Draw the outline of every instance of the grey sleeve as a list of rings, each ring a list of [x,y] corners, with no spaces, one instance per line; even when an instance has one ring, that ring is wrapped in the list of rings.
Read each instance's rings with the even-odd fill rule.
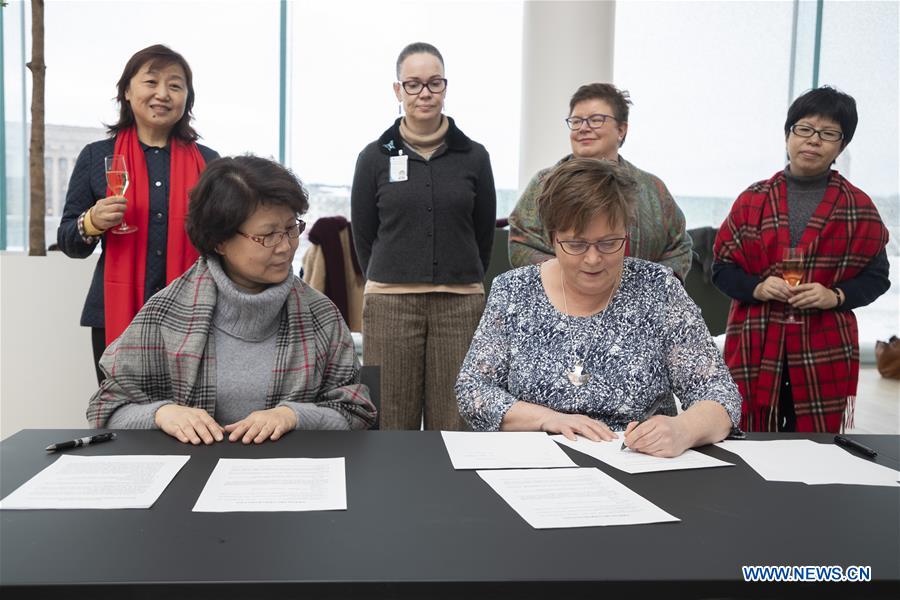
[[[349,425],[347,419],[334,409],[317,405],[312,403],[286,401],[281,403],[277,406],[285,406],[294,411],[297,419],[297,424],[294,430],[349,430]]]
[[[170,401],[159,401],[155,402],[136,404],[134,403],[122,405],[113,412],[106,423],[106,428],[117,429],[158,429],[155,420],[155,414],[158,409],[165,405],[174,403]]]

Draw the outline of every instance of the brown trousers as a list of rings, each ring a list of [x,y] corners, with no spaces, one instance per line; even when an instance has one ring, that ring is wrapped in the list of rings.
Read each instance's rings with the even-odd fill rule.
[[[454,387],[461,366],[484,309],[484,296],[480,294],[423,293],[419,294],[367,294],[364,301],[363,318],[363,356],[365,365],[379,365],[381,372],[381,430],[419,430],[424,416],[424,429],[429,430],[463,430],[468,428],[459,413]]]

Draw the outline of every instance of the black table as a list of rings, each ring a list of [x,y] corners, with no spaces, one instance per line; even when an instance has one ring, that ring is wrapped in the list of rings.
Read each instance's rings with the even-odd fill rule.
[[[121,431],[118,440],[71,451],[83,455],[146,454],[191,454],[191,458],[150,510],[0,511],[0,593],[1,597],[222,598],[350,598],[562,597],[575,592],[598,597],[624,593],[637,597],[884,597],[900,593],[900,491],[896,488],[766,482],[735,456],[712,446],[702,451],[738,463],[735,467],[628,475],[575,451],[565,450],[580,466],[596,466],[680,519],[680,523],[535,531],[472,471],[453,471],[438,432],[293,432],[278,442],[249,447],[225,442],[208,447],[186,446],[158,431]],[[190,512],[218,458],[329,457],[346,456],[348,511],[287,513],[194,513]],[[42,450],[48,443],[88,435],[86,430],[26,430],[0,443],[0,494],[4,497],[57,458]],[[870,565],[873,581],[866,583],[743,583],[741,565]],[[876,462],[900,469],[900,436],[855,436],[880,452]],[[832,436],[814,435],[809,438],[823,442]]]

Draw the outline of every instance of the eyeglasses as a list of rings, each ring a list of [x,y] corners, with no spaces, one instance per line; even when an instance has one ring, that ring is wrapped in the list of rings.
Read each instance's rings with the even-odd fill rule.
[[[605,124],[608,119],[618,120],[615,116],[599,113],[586,118],[576,117],[570,117],[565,119],[567,126],[572,130],[578,130],[586,121],[591,129],[599,129]]]
[[[843,133],[840,131],[828,129],[819,130],[809,126],[795,124],[790,129],[790,131],[799,137],[806,138],[810,138],[816,133],[822,141],[833,142],[839,141],[843,139]]]
[[[444,91],[447,85],[447,78],[435,78],[426,82],[422,82],[418,80],[409,80],[401,82],[402,88],[409,94],[418,96],[426,86],[430,92],[436,94]]]
[[[622,249],[628,236],[620,238],[614,238],[592,242],[577,240],[556,240],[565,252],[570,255],[581,255],[587,252],[588,248],[592,246],[599,252],[603,254],[613,254]]]
[[[273,232],[264,236],[260,236],[250,235],[237,230],[237,233],[267,248],[272,248],[278,246],[286,236],[291,240],[297,239],[305,229],[306,223],[299,218],[296,223],[284,231]]]

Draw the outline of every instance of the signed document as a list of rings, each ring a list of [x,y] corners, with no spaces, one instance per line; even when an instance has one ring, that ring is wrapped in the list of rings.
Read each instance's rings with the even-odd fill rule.
[[[690,449],[679,456],[673,458],[657,457],[628,449],[622,450],[623,433],[618,432],[618,439],[608,442],[601,441],[595,442],[579,436],[577,441],[573,442],[561,435],[555,435],[551,438],[558,443],[593,457],[615,468],[631,474],[654,472],[729,466],[734,465]]]

